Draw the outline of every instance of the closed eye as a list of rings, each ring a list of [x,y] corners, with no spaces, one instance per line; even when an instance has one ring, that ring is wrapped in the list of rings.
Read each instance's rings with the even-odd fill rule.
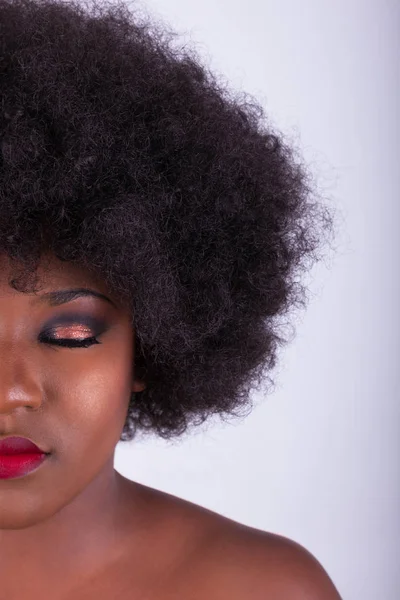
[[[102,343],[96,338],[107,330],[107,326],[106,322],[93,316],[77,314],[75,313],[58,316],[42,331],[39,337],[40,341],[49,345],[70,348],[87,348],[93,345]]]
[[[66,338],[56,338],[45,335],[41,335],[40,341],[45,343],[58,346],[70,348],[86,348],[94,344],[102,344],[95,336],[93,336],[79,340],[80,339]]]

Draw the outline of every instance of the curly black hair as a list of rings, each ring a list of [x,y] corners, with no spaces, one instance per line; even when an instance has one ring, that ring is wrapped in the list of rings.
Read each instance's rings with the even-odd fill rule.
[[[38,0],[0,0],[0,253],[7,255],[14,270],[9,283],[15,290],[35,292],[40,256],[50,250],[61,260],[75,262],[100,275],[131,312],[135,335],[135,374],[146,382],[146,389],[132,394],[121,441],[131,441],[137,431],[152,431],[167,440],[180,435],[214,415],[237,416],[250,405],[250,391],[263,385],[266,393],[273,382],[269,374],[277,361],[277,348],[288,341],[279,331],[283,316],[291,307],[304,305],[306,288],[294,277],[322,258],[320,252],[333,230],[333,212],[318,195],[313,176],[293,144],[267,122],[264,110],[251,95],[230,90],[200,59],[193,48],[177,48],[172,43],[177,33],[121,3]]]

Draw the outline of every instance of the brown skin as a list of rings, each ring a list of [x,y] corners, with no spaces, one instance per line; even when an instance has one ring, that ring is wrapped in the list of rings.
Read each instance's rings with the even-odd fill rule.
[[[134,372],[134,333],[129,316],[104,283],[80,267],[62,262],[50,255],[45,267],[39,270],[43,286],[37,295],[17,292],[8,285],[8,260],[0,256],[0,439],[10,435],[26,436],[51,454],[39,469],[23,477],[0,481],[0,599],[61,600],[107,600],[119,598],[141,600],[246,600],[341,600],[329,578],[317,561],[301,547],[287,539],[245,526],[179,498],[126,479],[114,469],[114,454],[124,424],[131,392],[144,389],[145,383],[136,379]],[[60,306],[38,301],[38,294],[73,287],[86,287],[107,295],[117,306],[94,297],[81,297]],[[38,336],[51,327],[52,337],[81,339],[96,335],[100,343],[81,348],[65,348],[42,342]],[[101,333],[79,322],[67,325],[56,324],[60,315],[73,314],[93,316],[104,323]]]

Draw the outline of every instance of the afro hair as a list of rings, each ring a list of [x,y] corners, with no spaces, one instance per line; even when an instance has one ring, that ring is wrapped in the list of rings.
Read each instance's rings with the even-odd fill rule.
[[[237,416],[250,405],[250,392],[263,384],[266,393],[273,382],[269,374],[277,362],[277,348],[288,341],[278,330],[283,317],[293,305],[305,304],[305,288],[295,276],[321,258],[318,252],[332,230],[333,214],[313,188],[311,174],[291,143],[268,124],[263,108],[248,94],[229,91],[192,50],[175,48],[172,42],[177,34],[149,18],[143,19],[125,4],[47,0],[0,0],[0,254],[7,255],[14,269],[9,284],[18,291],[36,291],[37,269],[43,254],[49,250],[61,260],[74,262],[100,275],[130,312],[135,333],[135,374],[147,383],[144,391],[132,393],[120,441],[131,441],[137,431],[151,431],[167,440],[183,434],[189,427],[203,423],[210,415]]]

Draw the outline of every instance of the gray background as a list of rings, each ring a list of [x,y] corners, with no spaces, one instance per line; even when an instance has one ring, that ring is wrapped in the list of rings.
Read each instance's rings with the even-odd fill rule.
[[[243,89],[258,98],[275,124],[296,141],[317,176],[321,191],[339,207],[344,217],[336,243],[338,250],[329,264],[321,263],[310,273],[310,298],[307,310],[293,318],[297,336],[283,351],[275,373],[276,391],[265,398],[255,398],[257,406],[249,417],[232,425],[212,424],[188,438],[169,443],[152,438],[117,444],[115,468],[128,477],[195,502],[245,524],[285,535],[305,545],[323,564],[345,600],[394,600],[400,598],[399,431],[399,236],[399,46],[400,6],[397,1],[313,0],[201,0],[154,0],[136,5],[174,27],[188,43],[193,43],[213,70],[224,75],[235,89]]]

